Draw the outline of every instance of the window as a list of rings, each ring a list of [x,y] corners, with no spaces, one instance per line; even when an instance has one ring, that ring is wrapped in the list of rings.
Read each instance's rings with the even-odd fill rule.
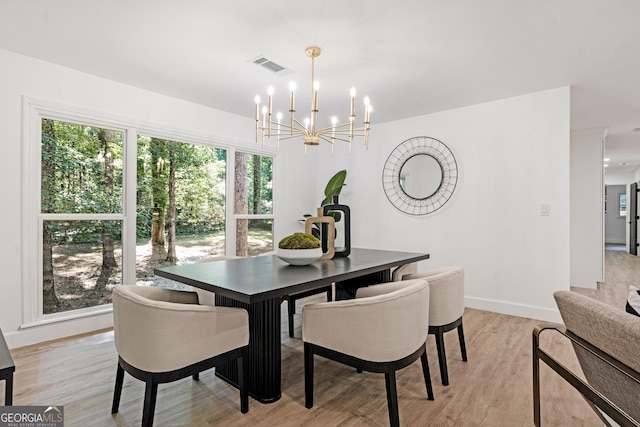
[[[260,150],[256,153],[242,152],[218,142],[215,147],[204,137],[146,127],[140,129],[120,118],[115,119],[45,102],[25,99],[27,115],[24,149],[26,164],[24,171],[24,247],[23,328],[111,310],[111,290],[122,283],[177,287],[175,283],[164,282],[153,275],[154,268],[166,265],[196,262],[203,257],[235,253],[250,256],[273,251],[273,157]]]
[[[627,208],[627,197],[626,193],[619,193],[619,198],[618,196],[619,204],[619,214],[622,218],[626,216]]]
[[[137,144],[136,280],[139,285],[165,281],[153,275],[154,268],[177,263],[191,263],[208,256],[225,255],[225,218],[226,150],[218,148],[138,135]]]
[[[111,303],[111,289],[122,282],[121,242],[123,213],[123,131],[44,118],[41,122],[41,199],[39,220],[42,232],[42,312],[48,314]]]
[[[273,158],[237,151],[235,158],[235,168],[234,179],[235,183],[234,198],[234,212],[236,220],[235,228],[236,256],[251,256],[273,251],[273,196],[272,192],[273,172]]]

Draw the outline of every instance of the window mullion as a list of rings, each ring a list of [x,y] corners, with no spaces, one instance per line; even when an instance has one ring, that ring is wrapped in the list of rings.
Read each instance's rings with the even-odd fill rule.
[[[136,283],[136,234],[137,208],[137,145],[138,135],[136,129],[132,128],[127,128],[125,136],[124,157],[125,161],[123,173],[123,208],[124,218],[122,238],[123,239],[122,246],[123,254],[122,258],[123,266],[122,276],[123,284],[132,284]]]

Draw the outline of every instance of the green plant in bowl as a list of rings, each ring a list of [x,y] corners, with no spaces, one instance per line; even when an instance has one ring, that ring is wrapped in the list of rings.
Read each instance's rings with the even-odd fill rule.
[[[320,240],[310,234],[298,232],[281,239],[278,245],[277,256],[284,261],[292,265],[307,265],[321,258],[323,254]]]

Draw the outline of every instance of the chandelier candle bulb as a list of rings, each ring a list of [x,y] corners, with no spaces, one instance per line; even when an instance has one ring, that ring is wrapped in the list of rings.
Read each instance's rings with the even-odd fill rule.
[[[365,128],[369,121],[370,107],[370,101],[368,96],[367,95],[364,99],[365,109],[365,116],[364,120],[365,126]]]
[[[335,129],[337,122],[337,117],[333,116],[331,120],[332,126],[332,135],[331,142],[333,145],[335,138]]]
[[[271,127],[272,107],[272,99],[273,93],[274,91],[272,86],[268,86],[268,115],[269,119],[268,124],[268,136],[270,139],[271,135]]]
[[[262,126],[265,130],[266,129],[267,123],[267,114],[268,110],[266,105],[264,106],[262,106]]]
[[[277,115],[277,147],[279,150],[280,135],[281,129],[281,125],[282,113],[278,112]]]
[[[356,91],[354,87],[352,87],[350,91],[351,99],[351,104],[350,115],[351,117],[355,117],[355,101]]]
[[[349,143],[351,144],[353,139],[354,133],[354,121],[355,117],[353,114],[349,119]]]
[[[337,119],[334,115],[331,120],[332,124],[332,128],[331,147],[331,154],[333,157],[334,152],[335,140],[335,127],[337,123]]]
[[[262,128],[264,129],[266,128],[267,120],[267,114],[268,110],[266,105],[262,107]],[[262,148],[264,148],[264,131],[262,134]]]
[[[256,143],[260,142],[259,141],[259,126],[260,116],[259,118],[260,112],[260,97],[256,94],[254,101],[255,99],[256,107]]]

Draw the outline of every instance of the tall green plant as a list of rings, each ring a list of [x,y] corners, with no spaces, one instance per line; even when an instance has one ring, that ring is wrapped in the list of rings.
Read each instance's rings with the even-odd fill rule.
[[[329,181],[326,186],[324,191],[325,199],[321,202],[321,206],[333,203],[333,196],[338,196],[340,193],[346,179],[347,171],[345,170],[341,170],[334,175]]]
[[[325,197],[320,204],[321,207],[333,203],[333,196],[338,196],[342,189],[342,187],[346,185],[345,182],[347,174],[347,170],[340,170],[332,177],[331,177],[326,186],[324,192]],[[313,236],[319,239],[321,235],[321,231],[318,224],[313,224],[312,231]],[[333,212],[333,211],[328,214],[333,217],[336,223],[341,220],[341,212],[337,211]],[[300,220],[301,222],[305,222],[307,218],[315,216],[310,214],[303,215],[304,219]]]

